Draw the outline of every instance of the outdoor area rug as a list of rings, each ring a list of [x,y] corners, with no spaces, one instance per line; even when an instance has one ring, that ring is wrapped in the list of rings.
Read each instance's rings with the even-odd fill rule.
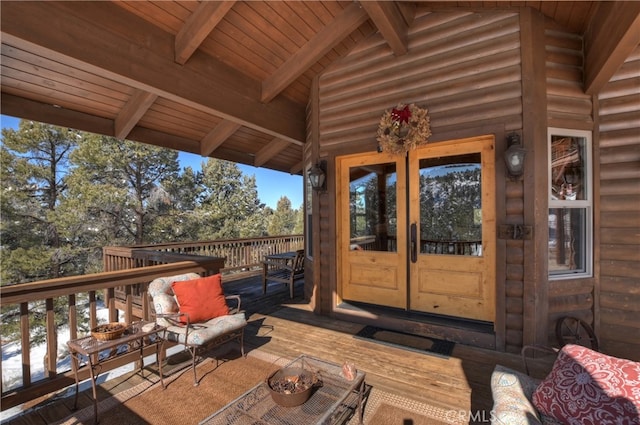
[[[193,386],[193,377],[191,369],[165,379],[167,387],[164,391],[159,383],[145,382],[102,401],[99,405],[99,425],[186,424],[197,424],[266,377],[273,371],[288,363],[290,359],[283,358],[253,349],[246,358],[241,358],[238,352],[230,356],[224,361],[207,360],[198,365],[199,386]],[[378,388],[371,388],[364,404],[364,425],[421,425],[462,424],[456,412],[388,393]],[[68,425],[93,424],[93,406],[91,405],[56,423],[56,425]],[[347,424],[350,425],[359,423],[355,414]]]
[[[445,357],[449,357],[453,350],[455,343],[435,338],[416,335],[398,331],[393,331],[371,326],[366,326],[353,337],[372,341],[378,343],[422,353],[427,353]]]
[[[190,368],[177,372],[165,379],[166,390],[162,388],[156,375],[153,375],[155,383],[144,382],[130,389],[121,392],[99,403],[99,425],[186,424],[197,424],[262,380],[266,379],[269,374],[288,362],[286,358],[261,358],[255,350],[245,358],[241,357],[240,353],[235,349],[226,354],[219,356],[219,361],[208,357],[197,365],[198,386],[193,385],[193,372]],[[89,406],[58,423],[62,425],[93,424],[93,406]]]
[[[365,425],[421,425],[468,424],[458,410],[450,410],[420,402],[400,396],[386,392],[373,387],[366,401],[364,418],[363,421]],[[358,419],[355,414],[348,423],[348,425],[359,425]]]

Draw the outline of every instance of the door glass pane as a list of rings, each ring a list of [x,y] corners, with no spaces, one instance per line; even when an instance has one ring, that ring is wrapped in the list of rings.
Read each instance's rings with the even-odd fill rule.
[[[463,155],[435,158],[420,159],[420,254],[436,254],[482,256],[481,167],[481,153],[472,153]]]
[[[350,183],[350,250],[369,250],[397,252],[397,226],[396,203],[396,168],[395,163],[387,163],[353,167],[349,168]]]

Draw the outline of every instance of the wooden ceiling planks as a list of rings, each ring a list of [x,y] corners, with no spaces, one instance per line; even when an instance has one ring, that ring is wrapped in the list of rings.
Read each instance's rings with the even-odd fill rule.
[[[247,44],[253,43],[253,50],[261,54],[252,58],[251,63],[255,68],[227,59],[227,63],[231,66],[254,71],[248,73],[262,80],[269,70],[273,72],[275,64],[281,63],[307,41],[296,29],[303,29],[306,37],[311,37],[335,16],[349,2],[333,2],[327,7],[319,2],[314,2],[313,6],[305,4],[296,4],[284,8],[286,15],[295,22],[304,22],[305,25],[290,26],[297,31],[278,32],[278,28],[268,28],[269,23],[258,13],[242,13],[243,25],[238,25],[237,13],[235,24],[240,29],[234,30],[233,13],[228,20],[227,32],[231,32],[231,36],[224,40],[224,30],[221,36],[223,41],[218,43],[217,47],[224,45],[234,45],[236,50],[244,49],[244,54],[239,56],[241,61],[247,57],[246,52],[252,50]],[[114,2],[119,6],[135,15],[172,34],[177,34],[198,4],[197,2]],[[177,105],[158,97],[158,106],[152,105],[146,114],[140,118],[138,125],[154,128],[167,133],[191,137],[202,137],[210,128],[198,126],[193,127],[185,116],[174,116],[171,111],[175,111]],[[333,50],[328,53],[329,58],[323,58],[307,70],[307,75],[301,75],[298,81],[294,81],[283,93],[297,102],[304,104],[307,98],[311,79],[327,65],[350,49],[339,46],[340,53]],[[111,117],[116,117],[129,99],[132,89],[128,88],[129,93],[120,92],[112,87],[108,90],[113,94],[120,93],[118,102],[110,107]],[[77,88],[76,100],[86,103],[95,102],[102,105],[108,103],[95,94]],[[88,113],[97,113],[90,106],[58,98],[57,103],[67,107],[73,107]],[[272,43],[266,47],[264,34],[270,31],[281,36],[275,40],[267,40]],[[252,6],[261,5],[263,10],[274,10],[267,2],[251,2]],[[265,52],[280,49],[279,56],[270,55],[265,58]],[[87,85],[91,85],[90,81],[100,77],[86,73]],[[68,69],[59,75],[71,74]],[[44,95],[40,97],[44,102],[48,97]],[[238,41],[244,41],[244,45],[238,46]],[[72,97],[73,93],[64,95],[68,98]],[[218,51],[217,57],[225,57]],[[246,7],[240,11],[245,12],[250,8]],[[272,18],[278,14],[271,13]],[[105,86],[116,84],[111,82]],[[264,21],[259,25],[258,20]],[[216,125],[210,122],[210,126]]]
[[[355,3],[346,8],[328,25],[323,28],[305,43],[304,47],[288,58],[278,69],[262,82],[262,101],[266,103],[270,101],[284,89],[288,86],[320,59],[324,56],[336,45],[368,19],[367,14]]]
[[[16,70],[15,76],[27,84],[33,84],[34,88],[40,87],[39,91],[44,91],[58,99],[62,99],[61,95],[55,91],[51,91],[52,87],[59,85],[65,85],[68,89],[68,94],[78,97],[78,104],[88,103],[94,101],[111,106],[116,109],[122,107],[134,90],[128,86],[115,82],[106,78],[101,78],[80,68],[45,57],[40,52],[33,52],[24,48],[2,44],[2,62],[3,68]],[[81,99],[86,96],[86,103]]]
[[[288,48],[290,41],[281,37],[277,38],[279,31],[273,24],[261,18],[245,4],[240,4],[227,15],[224,23],[219,26],[219,31],[228,35],[229,39],[227,43],[231,43],[237,39],[243,48],[243,52],[249,53],[248,57],[252,59],[253,65],[258,72],[250,73],[255,79],[261,81],[277,68],[278,64],[285,60],[291,54]],[[233,61],[229,63],[234,67]],[[219,34],[213,34],[215,38]]]
[[[154,104],[150,108],[145,116],[141,118],[139,125],[145,127],[157,129],[170,134],[186,136],[194,140],[201,140],[220,121],[220,118],[189,107],[185,105],[181,105],[159,97]]]
[[[207,88],[208,96],[231,101],[227,87],[245,97],[254,97],[255,89],[302,49],[351,5],[353,1],[315,1],[309,2],[252,1],[234,3],[211,32],[207,34],[191,58],[186,59],[183,72]],[[31,51],[28,44],[11,45],[3,30],[2,49],[2,92],[41,102],[43,106],[53,104],[106,119],[115,120],[135,92],[157,81],[157,69],[148,69],[156,80],[134,73],[130,76],[140,79],[135,87],[128,85],[126,79],[111,77],[122,69],[96,68],[100,61],[83,64],[84,55],[65,63],[65,53],[49,55],[46,48],[35,45]],[[97,43],[92,49],[108,56],[108,45],[118,44],[123,61],[130,61],[131,70],[145,65],[128,54],[137,49],[143,54],[151,54],[157,59],[155,67],[162,66],[161,57],[171,62],[174,58],[175,39],[201,4],[197,1],[114,1],[77,4],[56,3],[55,8],[80,18],[79,24],[86,29],[92,26],[106,35],[98,41],[95,37],[86,37]],[[181,99],[182,93],[169,90],[165,93],[168,97],[159,96],[136,124],[150,131],[133,130],[131,134],[168,134],[165,144],[173,146],[183,138],[190,151],[223,120],[222,116],[213,116],[214,111],[223,109],[220,102],[209,101],[196,95]],[[546,1],[502,1],[440,2],[419,1],[412,7],[406,3],[398,5],[407,20],[416,9],[416,16],[435,11],[462,9],[461,14],[490,9],[505,10],[527,6],[537,9],[560,25],[579,36],[583,34],[597,10],[599,2],[579,1],[554,2]],[[363,40],[379,30],[368,19],[305,68],[278,93],[273,103],[292,102],[304,111],[313,79],[328,70],[327,77],[332,79],[330,68]],[[260,132],[260,126],[270,128],[266,121],[260,121],[258,127],[238,129],[216,152],[220,151],[229,158],[251,158],[275,137],[272,131]],[[302,159],[300,145],[290,143],[291,147],[268,159],[264,166],[275,169],[289,170]],[[167,61],[169,78],[179,85],[186,84],[177,78]],[[370,51],[358,51],[366,64]],[[363,71],[362,64],[353,63],[353,72]],[[196,97],[206,108],[197,109],[193,101]],[[412,43],[423,43],[420,37],[413,34]],[[285,108],[287,118],[296,114],[290,109]],[[258,115],[261,107],[248,103]],[[23,13],[25,20],[29,20],[30,13]],[[273,115],[271,121],[283,119]],[[129,45],[118,43],[128,39]],[[58,22],[52,19],[52,28]],[[207,32],[201,27],[201,36]]]
[[[440,1],[432,2],[431,1],[418,2],[419,7],[426,7],[434,10],[439,9],[451,9],[463,7],[477,10],[484,9],[502,9],[522,7],[530,7],[538,10],[546,16],[550,18],[572,32],[582,35],[587,28],[589,22],[596,12],[598,2],[590,1],[500,1],[496,2],[484,1],[454,2]]]
[[[183,25],[187,18],[191,15],[198,5],[197,1],[182,2],[164,1],[157,2],[137,1],[113,1],[113,3],[120,7],[157,26],[167,32],[176,35]]]
[[[201,45],[202,50],[259,81],[263,81],[325,26],[331,22],[350,2],[279,2],[256,2],[237,2],[216,28]],[[198,2],[115,2],[120,6],[174,35],[178,33],[191,13],[195,12]],[[308,96],[311,80],[327,66],[347,52],[353,44],[363,37],[361,33],[355,37],[349,36],[344,42],[337,45],[315,63],[283,90],[282,94],[299,104],[304,105]],[[365,32],[367,36],[371,31],[371,25],[367,25]]]
[[[265,49],[272,54],[272,59],[261,68],[268,70],[265,74],[256,77],[262,81],[270,77],[290,58],[298,52],[326,25],[324,21],[332,22],[333,16],[328,13],[321,2],[293,2],[279,3],[275,6],[270,2],[250,2],[243,4],[244,8],[238,10],[249,24],[249,28],[241,28],[245,31],[259,32],[254,37],[257,45],[260,38]],[[283,89],[280,93],[303,105],[308,97],[311,79],[333,60],[326,58],[332,52],[328,52],[325,56],[307,67],[305,71]]]

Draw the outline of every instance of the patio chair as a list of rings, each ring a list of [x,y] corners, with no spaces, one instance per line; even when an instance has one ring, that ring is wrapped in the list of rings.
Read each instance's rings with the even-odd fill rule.
[[[206,350],[214,348],[233,340],[238,340],[242,356],[244,357],[243,333],[247,323],[245,315],[241,310],[241,300],[239,295],[224,295],[219,274],[203,278],[194,272],[174,276],[158,278],[151,282],[148,289],[151,317],[159,325],[167,327],[166,336],[167,341],[184,345],[192,357],[191,365],[194,376],[194,387],[199,384],[196,371],[197,352],[202,349]],[[228,302],[233,305],[230,308]]]
[[[285,259],[267,259],[262,262],[263,268],[263,294],[266,294],[267,282],[272,281],[283,283],[289,286],[290,298],[294,299],[294,284],[296,280],[304,276],[304,250],[302,249],[296,251],[295,256],[291,259],[283,260]]]

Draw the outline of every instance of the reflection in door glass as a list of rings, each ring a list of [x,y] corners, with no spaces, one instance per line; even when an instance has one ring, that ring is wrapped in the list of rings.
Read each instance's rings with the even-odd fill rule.
[[[396,171],[395,162],[386,164],[377,164],[350,168],[350,250],[371,250],[397,252],[396,178]]]
[[[482,256],[481,169],[481,153],[425,159],[420,160],[420,254],[438,254]]]

